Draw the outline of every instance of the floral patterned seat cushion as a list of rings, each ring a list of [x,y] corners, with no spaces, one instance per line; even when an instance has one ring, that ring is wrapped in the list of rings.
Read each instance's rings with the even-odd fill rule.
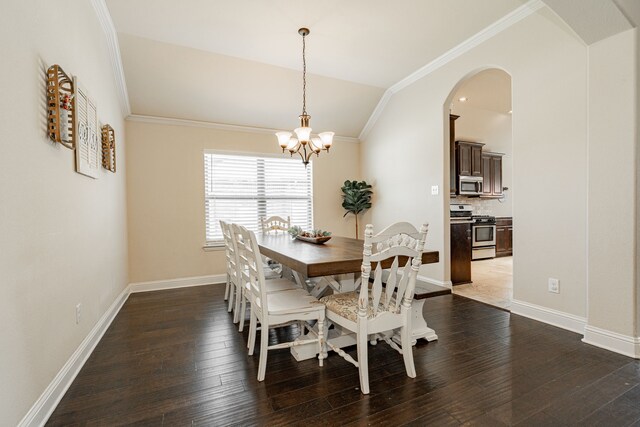
[[[329,310],[345,318],[354,322],[357,322],[359,292],[347,292],[345,293],[339,293],[323,297],[318,301],[324,304],[327,310]],[[395,308],[395,298],[392,298],[387,310],[380,301],[377,315],[385,311],[396,313]],[[368,318],[371,319],[375,317],[373,310],[373,300],[371,296],[369,296],[368,313]]]

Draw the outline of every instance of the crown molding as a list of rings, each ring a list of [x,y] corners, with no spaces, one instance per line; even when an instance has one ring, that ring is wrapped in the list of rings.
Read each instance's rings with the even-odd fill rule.
[[[362,140],[366,138],[380,116],[393,94],[398,92],[438,69],[484,42],[501,32],[534,13],[541,8],[545,6],[542,0],[529,0],[528,2],[498,20],[466,40],[388,88],[383,95],[360,134],[358,139]]]
[[[181,126],[213,129],[229,131],[242,132],[272,135],[281,130],[275,129],[265,128],[226,124],[204,121],[189,120],[185,119],[170,118],[154,116],[132,114],[125,118],[128,121],[175,126]],[[361,141],[357,138],[335,135],[334,141],[339,142],[358,143]]]
[[[384,110],[393,93],[389,88],[384,93],[373,111],[359,135],[359,140],[362,140],[367,137],[367,136],[377,121]]]
[[[529,1],[460,44],[393,85],[386,90],[367,121],[358,138],[339,136],[335,137],[336,141],[357,143],[366,138],[384,110],[392,95],[412,84],[499,33],[525,18],[545,6],[542,0],[529,0]],[[122,111],[127,120],[146,122],[210,128],[258,133],[272,133],[278,130],[270,129],[187,120],[136,115],[132,115],[116,31],[106,4],[104,0],[91,0],[92,4],[102,28],[108,44],[110,58]]]
[[[389,89],[392,93],[396,93],[436,70],[496,35],[539,10],[545,4],[540,0],[531,0],[493,23],[460,44],[451,49],[413,73],[391,86]]]
[[[108,47],[110,60],[115,81],[123,117],[127,117],[131,114],[131,110],[121,57],[117,35],[115,28],[108,9],[105,0],[90,0],[99,21],[106,39]]]

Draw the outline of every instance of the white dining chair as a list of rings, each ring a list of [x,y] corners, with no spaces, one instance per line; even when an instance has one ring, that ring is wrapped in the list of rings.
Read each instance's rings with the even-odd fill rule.
[[[233,245],[230,224],[222,220],[219,220],[220,225],[225,245],[226,273],[225,300],[228,300],[228,312],[232,311],[234,307],[234,301],[239,301],[237,297],[239,289],[241,285],[241,278],[238,271],[237,257],[235,251],[235,246]]]
[[[260,217],[259,219],[261,232],[264,234],[286,234],[291,226],[290,215],[285,219],[280,216],[275,215],[268,217]],[[290,270],[285,272],[283,266],[275,261],[264,256],[262,257],[265,268],[265,277],[269,280],[269,275],[276,274],[280,277],[286,276],[287,277],[291,276]]]
[[[286,220],[280,216],[271,216],[269,217],[259,217],[261,230],[264,233],[274,232],[277,233],[286,233],[291,225],[290,215],[289,217],[288,215]]]
[[[284,291],[268,292],[267,284],[272,282],[265,279],[258,244],[254,233],[241,226],[232,224],[232,232],[241,236],[237,241],[240,262],[243,266],[242,271],[243,278],[247,284],[247,293],[251,306],[251,318],[249,334],[249,355],[253,355],[258,321],[261,326],[260,355],[257,379],[262,382],[265,377],[268,351],[273,349],[288,348],[293,346],[317,342],[319,366],[323,366],[324,329],[325,309],[324,305],[318,303],[317,299],[303,290],[298,288]],[[308,340],[287,342],[269,345],[269,329],[275,327],[282,326],[301,321],[305,322],[317,320],[317,338]],[[303,328],[300,333],[305,333]]]
[[[333,294],[320,299],[326,306],[327,325],[333,323],[349,331],[356,333],[357,351],[357,362],[349,354],[327,342],[330,348],[359,369],[360,387],[363,394],[369,394],[368,361],[368,337],[377,333],[389,345],[403,355],[406,372],[409,377],[415,378],[416,374],[412,351],[411,334],[411,303],[413,298],[416,279],[420,265],[428,228],[427,224],[423,225],[419,232],[409,223],[401,222],[389,226],[374,237],[372,224],[366,225],[363,255],[361,286],[359,291]],[[394,329],[400,329],[400,348],[392,338]],[[389,267],[389,275],[384,288],[382,278],[383,268]],[[368,286],[373,262],[375,264],[374,279],[372,285]]]
[[[239,323],[239,331],[243,332],[246,312],[246,304],[249,300],[248,289],[248,283],[242,273],[248,267],[242,263],[239,257],[239,249],[244,243],[243,237],[239,231],[237,224],[229,224],[231,243],[236,258],[235,265],[238,270],[237,275],[240,279],[236,288],[237,290],[235,298],[234,323]],[[284,291],[299,288],[297,284],[287,279],[283,279],[276,275],[271,275],[267,278],[265,273],[265,288],[268,293]],[[263,265],[263,272],[269,269]]]

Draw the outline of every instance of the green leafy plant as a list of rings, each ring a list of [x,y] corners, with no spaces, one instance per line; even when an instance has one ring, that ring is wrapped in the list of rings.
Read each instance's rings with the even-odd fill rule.
[[[358,215],[371,208],[372,186],[364,181],[352,181],[346,180],[341,188],[343,201],[342,206],[347,212],[342,216],[345,217],[350,213],[355,215],[356,238],[358,238],[359,233],[358,224]]]

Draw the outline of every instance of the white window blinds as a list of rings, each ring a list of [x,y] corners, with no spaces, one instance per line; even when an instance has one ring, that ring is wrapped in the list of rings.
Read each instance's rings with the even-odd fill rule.
[[[206,152],[204,156],[206,239],[208,245],[217,245],[223,242],[219,221],[223,220],[240,224],[254,231],[259,231],[259,217],[277,215],[284,217],[290,216],[292,225],[296,225],[308,230],[312,229],[312,163],[306,169],[299,159],[262,157],[212,153]]]

